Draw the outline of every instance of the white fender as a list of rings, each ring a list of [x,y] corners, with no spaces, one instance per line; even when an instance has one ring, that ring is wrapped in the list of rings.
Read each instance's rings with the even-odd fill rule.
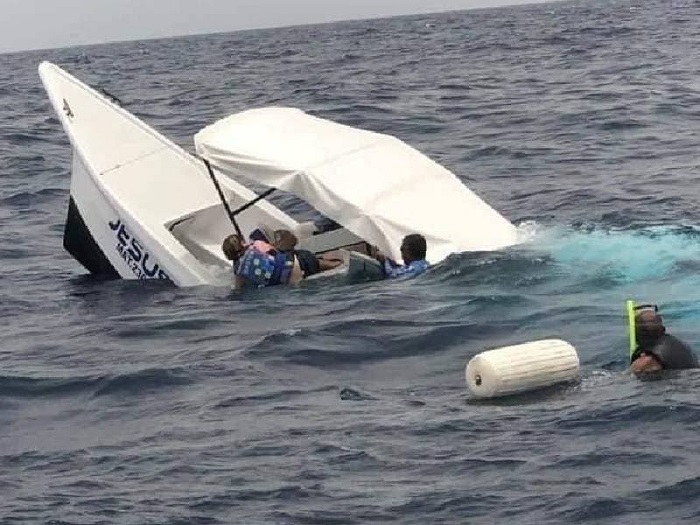
[[[575,379],[579,374],[579,359],[575,348],[564,340],[548,339],[519,344],[485,351],[473,357],[467,364],[465,371],[466,383],[473,396],[483,398],[499,397],[532,390]]]

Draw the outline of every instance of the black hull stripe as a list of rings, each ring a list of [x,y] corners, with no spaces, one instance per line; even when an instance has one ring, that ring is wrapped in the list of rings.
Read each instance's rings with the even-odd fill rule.
[[[111,264],[92,236],[86,225],[72,196],[69,202],[68,213],[65,225],[63,241],[64,248],[83,266],[91,273],[100,276],[110,278],[120,278],[119,274]]]

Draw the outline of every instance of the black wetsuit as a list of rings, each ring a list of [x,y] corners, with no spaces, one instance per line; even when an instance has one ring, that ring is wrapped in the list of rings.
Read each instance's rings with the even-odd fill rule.
[[[698,361],[690,347],[677,338],[669,334],[664,334],[651,341],[641,341],[631,358],[631,362],[635,360],[643,354],[651,355],[657,359],[664,369],[686,369],[698,367]]]

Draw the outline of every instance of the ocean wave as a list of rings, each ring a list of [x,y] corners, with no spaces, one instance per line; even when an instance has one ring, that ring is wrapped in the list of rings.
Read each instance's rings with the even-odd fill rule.
[[[70,396],[78,394],[90,394],[95,396],[118,395],[136,395],[191,384],[196,380],[191,372],[180,369],[153,368],[130,372],[93,376],[59,377],[31,377],[15,375],[0,375],[0,397],[15,398],[27,398],[65,396]]]
[[[0,205],[11,207],[27,208],[33,205],[48,203],[54,203],[57,197],[66,198],[69,194],[69,190],[62,188],[43,188],[35,191],[24,191],[16,193],[0,199]]]

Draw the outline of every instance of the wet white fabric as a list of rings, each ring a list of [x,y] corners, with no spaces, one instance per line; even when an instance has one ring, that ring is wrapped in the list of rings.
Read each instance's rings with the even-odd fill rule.
[[[234,178],[244,177],[295,194],[320,212],[400,261],[399,247],[403,236],[419,232],[426,237],[429,263],[437,263],[453,252],[494,250],[516,243],[516,230],[512,224],[461,183],[454,174],[395,137],[350,127],[312,116],[298,109],[273,107],[245,111],[225,118],[205,128],[194,136],[197,154],[209,161],[216,170]]]

